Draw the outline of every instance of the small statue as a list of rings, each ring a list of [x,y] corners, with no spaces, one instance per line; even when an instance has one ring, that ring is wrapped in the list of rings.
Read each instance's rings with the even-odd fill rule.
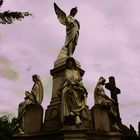
[[[118,118],[116,110],[115,101],[107,96],[103,87],[104,86],[106,81],[104,77],[100,77],[94,91],[94,99],[95,105],[99,105],[100,107],[104,107],[108,109],[110,118],[110,121],[112,121],[111,124],[112,122],[111,126],[112,124],[112,128],[118,131],[120,130],[120,129],[117,124],[117,120]]]
[[[108,97],[105,93],[103,86],[105,85],[106,79],[105,81],[104,77],[100,77],[94,91],[94,100],[95,104],[106,106],[111,105],[113,101],[113,100]]]
[[[25,91],[25,101],[23,101],[23,102],[19,104],[18,117],[18,119],[20,119],[26,111],[26,107],[31,104],[34,104],[41,105],[41,104],[43,100],[43,86],[41,81],[39,75],[34,74],[32,77],[34,84],[32,88],[31,92],[27,91]]]
[[[75,124],[81,124],[80,115],[80,111],[84,108],[86,104],[87,92],[83,85],[82,80],[82,78],[79,72],[76,68],[76,64],[74,59],[72,58],[68,58],[66,63],[67,67],[67,69],[65,71],[65,80],[64,82],[58,91],[58,93],[61,97],[61,119],[63,123],[64,119],[64,118],[72,116],[75,117]]]
[[[71,15],[66,16],[65,12],[62,11],[56,4],[55,2],[54,5],[55,12],[57,16],[60,23],[66,26],[66,36],[65,43],[59,54],[58,59],[61,58],[69,56],[70,58],[73,55],[75,48],[76,47],[79,35],[80,23],[79,25],[78,19],[77,21],[74,17],[77,13],[78,10],[77,7],[71,9],[70,14]]]

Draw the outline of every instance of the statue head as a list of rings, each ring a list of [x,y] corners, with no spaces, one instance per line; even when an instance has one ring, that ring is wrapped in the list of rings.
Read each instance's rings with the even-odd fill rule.
[[[72,8],[70,12],[70,15],[74,17],[77,13],[78,11],[77,7],[73,8]]]
[[[35,73],[32,77],[33,81],[36,82],[40,80],[39,76],[36,74]]]
[[[68,69],[75,69],[76,67],[76,63],[74,59],[75,58],[69,57],[66,61],[66,65]]]
[[[101,76],[98,81],[98,83],[104,85],[106,81],[106,79],[105,78]]]

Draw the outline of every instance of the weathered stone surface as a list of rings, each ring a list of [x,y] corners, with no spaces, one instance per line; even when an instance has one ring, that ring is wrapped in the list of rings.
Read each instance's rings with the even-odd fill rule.
[[[32,104],[28,106],[27,105],[26,111],[23,115],[20,121],[22,127],[22,131],[23,130],[25,134],[37,133],[41,131],[41,129],[43,121],[43,109],[41,105],[36,105]]]
[[[110,132],[110,124],[108,112],[106,108],[102,107],[102,108],[99,106],[96,105],[91,109],[94,123],[94,127],[96,131],[101,132]]]
[[[54,63],[54,68],[57,68],[66,64],[66,61],[68,57],[63,57],[65,58],[57,59]],[[80,69],[81,66],[79,61],[75,60],[76,62],[77,67],[79,67]]]
[[[78,128],[74,127],[69,127],[67,128],[62,129],[59,131],[49,131],[44,133],[38,134],[32,134],[28,135],[30,134],[23,136],[13,136],[12,140],[121,140],[121,136],[120,133],[115,132],[111,133],[101,133],[93,131],[90,131],[86,129],[81,129],[77,127]],[[130,137],[126,137],[129,139],[125,139],[125,136],[123,140],[129,140]],[[139,139],[134,139],[137,140]]]
[[[120,133],[116,132],[105,133],[92,131],[88,131],[87,134],[87,140],[122,140],[122,137]],[[126,140],[128,139],[123,139]]]

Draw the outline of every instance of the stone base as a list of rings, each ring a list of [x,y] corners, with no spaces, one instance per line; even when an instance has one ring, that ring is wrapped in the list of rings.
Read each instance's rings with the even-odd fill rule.
[[[59,103],[56,105],[52,105],[48,106],[48,108],[45,113],[44,127],[44,131],[53,130],[59,130],[63,128],[65,128],[65,126],[74,126],[75,124],[75,120],[74,118],[74,122],[72,118],[67,118],[67,120],[64,120],[63,124],[61,121],[61,113],[60,115],[61,110],[61,106],[59,102],[59,100],[55,103]],[[84,129],[89,129],[93,128],[92,123],[91,113],[87,105],[83,110],[81,110],[80,114],[80,118],[82,122],[79,126],[80,130],[81,128]]]
[[[110,124],[108,112],[106,108],[98,106],[99,105],[95,105],[94,108],[93,106],[91,110],[92,114],[93,121],[94,127],[94,129],[99,132],[110,132]]]
[[[43,121],[43,110],[42,106],[38,105],[30,104],[32,105],[27,106],[26,108],[26,112],[25,112],[20,120],[20,123],[21,127],[25,134],[38,133],[42,130],[41,129]]]
[[[91,132],[88,132],[87,136],[87,140],[122,140],[122,138],[120,137],[122,137],[120,133],[118,132],[103,133],[101,133],[93,131],[89,131]]]
[[[45,115],[43,129],[44,131],[53,130],[59,130],[63,127],[62,126],[60,115],[61,110],[60,97],[56,97],[58,98],[52,98],[50,105],[48,106],[45,112]]]
[[[66,64],[66,60],[70,57],[64,57],[66,58],[57,59],[54,63],[54,68],[60,67]],[[81,66],[79,61],[75,60],[76,62],[77,67],[79,67],[80,69]]]
[[[49,131],[45,133],[40,134],[24,135],[18,136],[14,136],[13,135],[12,140],[121,140],[121,136],[120,134],[116,132],[112,133],[98,133],[94,131],[90,131],[85,129],[78,129],[77,127],[77,129],[73,127],[69,127],[69,130],[68,128],[62,129],[59,131]]]

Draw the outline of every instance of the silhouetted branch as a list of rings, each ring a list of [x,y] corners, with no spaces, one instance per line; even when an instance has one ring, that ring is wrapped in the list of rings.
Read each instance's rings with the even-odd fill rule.
[[[0,23],[3,24],[11,24],[16,20],[20,20],[21,22],[21,18],[22,19],[26,16],[30,16],[31,14],[27,12],[14,12],[6,11],[2,13],[0,13]]]
[[[0,13],[0,24],[11,24],[16,20],[21,21],[21,18],[22,20],[25,16],[29,16],[33,15],[28,12],[19,12],[15,11],[17,12],[12,12],[9,10],[7,11],[3,11],[5,12]],[[3,2],[3,0],[0,0],[0,8],[2,6]]]

